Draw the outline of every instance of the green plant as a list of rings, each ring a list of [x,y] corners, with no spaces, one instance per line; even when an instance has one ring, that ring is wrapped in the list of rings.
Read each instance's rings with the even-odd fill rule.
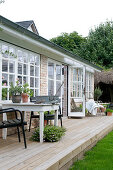
[[[108,109],[107,107],[106,112],[112,112],[113,114],[113,110],[109,108]]]
[[[29,85],[28,83],[25,83],[22,88],[22,92],[27,94],[30,95],[30,90],[29,87],[28,89]]]
[[[99,98],[101,96],[103,92],[102,91],[99,87],[96,87],[94,91],[94,98],[97,102]]]
[[[2,88],[2,100],[6,100],[7,98],[7,93],[8,89],[6,88]]]
[[[55,142],[60,140],[63,135],[65,135],[65,133],[66,129],[62,127],[63,128],[56,126],[52,126],[48,125],[44,127],[44,140],[50,142]],[[32,137],[30,139],[34,141],[39,141],[40,137],[39,132],[39,128],[40,127],[36,128],[32,135]]]
[[[19,81],[17,79],[15,87],[12,82],[11,82],[10,86],[9,91],[10,96],[15,95],[20,95],[22,92],[22,88],[19,84]]]

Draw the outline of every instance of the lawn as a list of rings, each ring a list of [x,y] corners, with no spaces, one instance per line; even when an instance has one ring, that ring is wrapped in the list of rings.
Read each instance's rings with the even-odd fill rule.
[[[89,151],[85,153],[85,155],[83,159],[76,162],[74,164],[70,169],[71,170],[113,170],[113,131],[109,133],[109,134],[96,144],[96,146]]]

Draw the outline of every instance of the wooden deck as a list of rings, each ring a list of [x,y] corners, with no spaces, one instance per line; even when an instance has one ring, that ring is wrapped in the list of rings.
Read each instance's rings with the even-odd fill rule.
[[[29,141],[30,133],[26,131],[27,140],[27,144],[28,148],[24,150],[24,146],[23,142],[19,143],[17,137],[17,135],[8,136],[6,140],[2,140],[4,139],[0,138],[0,170],[8,170],[6,169],[15,170],[32,170],[30,169],[39,170],[59,170],[57,169],[66,170],[73,162],[73,161],[81,157],[85,151],[89,149],[96,144],[96,142],[102,138],[104,136],[110,131],[113,129],[113,116],[98,116],[94,117],[87,117],[80,119],[64,119],[63,122],[64,127],[66,127],[67,131],[65,136],[63,137],[61,141],[54,143],[46,143],[46,142],[42,144],[35,142]]]

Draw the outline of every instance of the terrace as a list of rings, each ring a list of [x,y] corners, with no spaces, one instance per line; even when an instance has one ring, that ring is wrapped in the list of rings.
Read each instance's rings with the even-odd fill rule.
[[[22,142],[20,143],[18,142],[17,135],[14,135],[8,136],[6,140],[1,139],[0,137],[0,169],[3,170],[8,170],[6,169],[15,170],[25,170],[36,169],[43,170],[47,169],[50,170],[59,170],[68,169],[73,162],[83,156],[84,152],[94,146],[97,142],[99,140],[103,137],[109,132],[113,129],[113,116],[102,116],[98,115],[100,116],[90,117],[86,117],[82,119],[70,119],[64,118],[63,121],[63,126],[67,128],[66,134],[59,142],[51,143],[43,142],[45,143],[33,142],[29,140],[30,135],[32,134],[26,131],[27,143],[27,149],[24,149],[24,146]]]

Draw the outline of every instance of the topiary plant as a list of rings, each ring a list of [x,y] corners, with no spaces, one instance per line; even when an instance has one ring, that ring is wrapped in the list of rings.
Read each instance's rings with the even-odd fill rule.
[[[101,96],[103,92],[102,91],[99,87],[96,87],[94,91],[94,98],[97,102],[99,98]]]

